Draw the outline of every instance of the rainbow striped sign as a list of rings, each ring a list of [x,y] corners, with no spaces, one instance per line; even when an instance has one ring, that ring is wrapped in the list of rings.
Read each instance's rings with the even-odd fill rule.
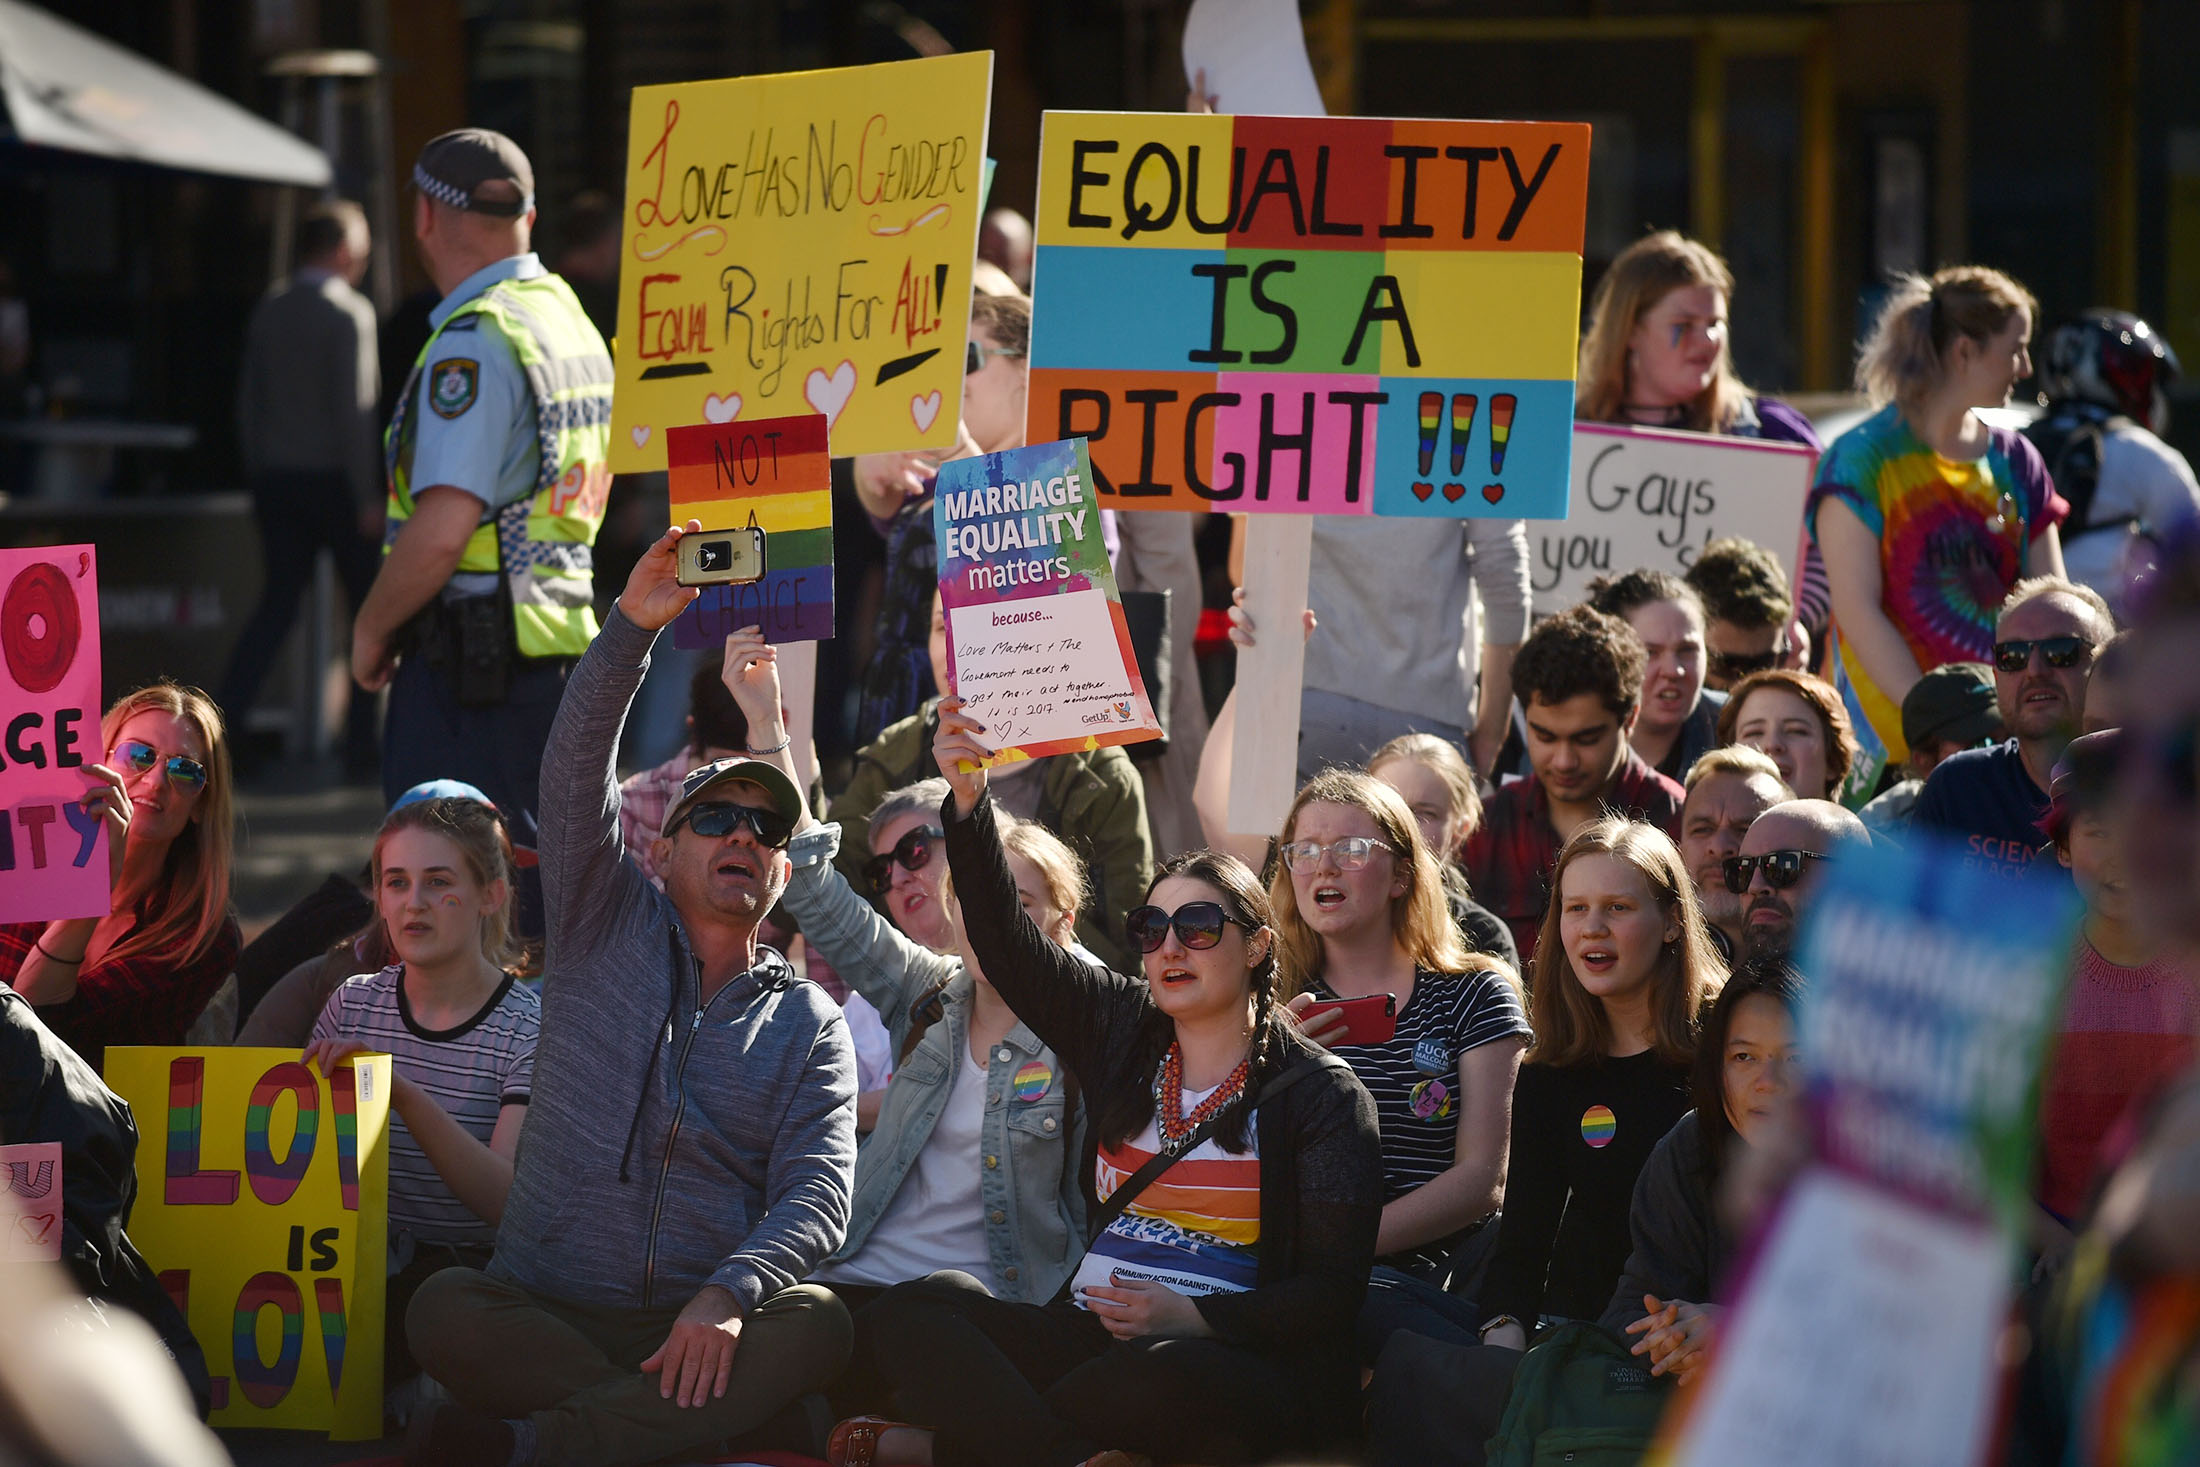
[[[1442,517],[1565,518],[1590,133],[1586,124],[1052,112],[1044,115],[1027,422],[1030,441],[1086,438],[1106,507]]]
[[[380,1436],[388,1180],[386,1141],[392,1063],[387,1055],[361,1055],[327,1076],[299,1061],[297,1050],[115,1047],[107,1051],[105,1079],[133,1108],[143,1130],[131,1234],[188,1320],[213,1376],[213,1425],[323,1430],[339,1441]]]
[[[707,587],[674,624],[674,644],[688,650],[718,648],[731,631],[758,625],[771,643],[830,639],[834,627],[831,494],[826,417],[814,414],[742,422],[675,427],[666,435],[672,523],[700,520],[705,530],[760,528],[765,534],[765,575],[755,582]]]

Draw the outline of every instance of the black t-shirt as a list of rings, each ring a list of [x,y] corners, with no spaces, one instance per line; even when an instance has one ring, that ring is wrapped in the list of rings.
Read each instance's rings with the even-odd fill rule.
[[[1349,1063],[1375,1102],[1382,1140],[1385,1204],[1416,1189],[1454,1164],[1459,1121],[1458,1074],[1461,1056],[1483,1044],[1531,1033],[1518,992],[1504,975],[1486,969],[1464,974],[1418,973],[1390,1040],[1380,1044],[1335,1046],[1335,1053]],[[1441,1266],[1456,1246],[1454,1239],[1441,1239],[1383,1260],[1414,1273]],[[1336,999],[1338,995],[1317,979],[1310,988],[1320,1000]]]
[[[1482,1317],[1510,1314],[1532,1327],[1540,1314],[1594,1321],[1607,1307],[1631,1249],[1630,1208],[1635,1180],[1655,1146],[1690,1107],[1687,1067],[1644,1053],[1562,1068],[1530,1062],[1521,1069],[1514,1096],[1509,1169],[1501,1221],[1480,1306]]]

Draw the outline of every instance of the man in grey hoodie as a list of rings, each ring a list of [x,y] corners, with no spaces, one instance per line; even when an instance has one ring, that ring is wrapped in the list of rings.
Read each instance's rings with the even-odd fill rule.
[[[837,1376],[851,1347],[847,1313],[826,1290],[797,1283],[841,1244],[849,1216],[855,1155],[853,1047],[837,1005],[755,936],[790,875],[786,848],[800,796],[777,768],[757,760],[723,759],[689,773],[653,853],[666,887],[661,893],[621,851],[615,760],[621,728],[656,635],[697,593],[675,582],[675,528],[646,553],[564,691],[541,773],[539,844],[549,940],[533,1097],[488,1269],[449,1269],[427,1280],[403,1321],[416,1358],[457,1399],[414,1418],[406,1460],[426,1464],[633,1464],[709,1452]]]

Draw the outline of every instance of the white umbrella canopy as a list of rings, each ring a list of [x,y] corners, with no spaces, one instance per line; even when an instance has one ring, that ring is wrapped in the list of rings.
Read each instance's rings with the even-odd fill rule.
[[[332,177],[330,161],[321,150],[233,102],[121,46],[18,0],[0,0],[0,101],[6,108],[0,140],[200,173],[312,188],[326,187]]]

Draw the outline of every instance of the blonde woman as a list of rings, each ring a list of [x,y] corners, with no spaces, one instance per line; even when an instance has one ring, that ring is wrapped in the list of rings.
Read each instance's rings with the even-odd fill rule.
[[[1473,899],[1462,861],[1465,844],[1481,823],[1482,803],[1475,775],[1457,746],[1433,734],[1410,733],[1391,740],[1370,756],[1367,772],[1392,788],[1407,805],[1438,867],[1451,915],[1470,949],[1501,960],[1517,973],[1521,962],[1509,930],[1501,919]]]
[[[1362,1360],[1369,1364],[1399,1328],[1456,1343],[1473,1343],[1476,1317],[1470,1302],[1445,1291],[1452,1262],[1471,1231],[1501,1205],[1514,1080],[1529,1031],[1515,973],[1501,961],[1468,951],[1451,916],[1435,858],[1405,803],[1384,780],[1355,771],[1331,770],[1301,789],[1284,824],[1269,895],[1276,911],[1281,986],[1306,1035],[1346,1059],[1374,1099],[1383,1146],[1384,1204],[1374,1273],[1360,1319]],[[1377,1037],[1349,1027],[1335,1002],[1383,998],[1392,1009]]]
[[[1484,1343],[1524,1349],[1542,1316],[1595,1320],[1609,1302],[1630,1250],[1629,1213],[1636,1176],[1658,1142],[1690,1107],[1689,1084],[1699,1013],[1720,986],[1724,970],[1709,939],[1694,887],[1677,848],[1660,828],[1608,817],[1582,826],[1566,843],[1552,877],[1554,892],[1535,954],[1530,1009],[1534,1038],[1515,1091],[1505,1205],[1482,1299]]]
[[[1963,266],[1900,279],[1858,360],[1856,380],[1878,411],[1834,442],[1821,460],[1805,523],[1824,554],[1833,609],[1832,669],[1861,746],[1843,798],[1854,804],[1872,795],[1883,769],[1908,758],[1899,715],[1903,698],[1923,673],[1948,662],[1990,662],[1998,609],[2020,578],[2065,573],[2057,526],[2068,512],[2037,450],[2019,432],[1988,425],[1975,410],[2004,406],[2015,384],[2032,373],[2028,345],[2038,309],[2028,290],[2005,274],[1985,267]]]
[[[113,894],[110,916],[0,925],[0,978],[40,1009],[40,1018],[98,1069],[109,1045],[177,1045],[229,973],[241,943],[230,903],[232,775],[221,710],[201,691],[163,681],[126,695],[100,721],[105,760],[81,769],[89,784],[80,808],[104,824]],[[49,844],[78,838],[73,819],[68,827],[46,831]]]
[[[1752,392],[1735,373],[1730,354],[1728,310],[1735,286],[1727,263],[1710,247],[1668,229],[1648,234],[1619,253],[1598,283],[1581,343],[1577,389],[1577,419],[1795,442],[1817,451],[1822,444],[1807,418],[1784,402]],[[1828,610],[1824,570],[1806,537],[1802,553],[1798,608],[1805,623],[1822,626]]]

